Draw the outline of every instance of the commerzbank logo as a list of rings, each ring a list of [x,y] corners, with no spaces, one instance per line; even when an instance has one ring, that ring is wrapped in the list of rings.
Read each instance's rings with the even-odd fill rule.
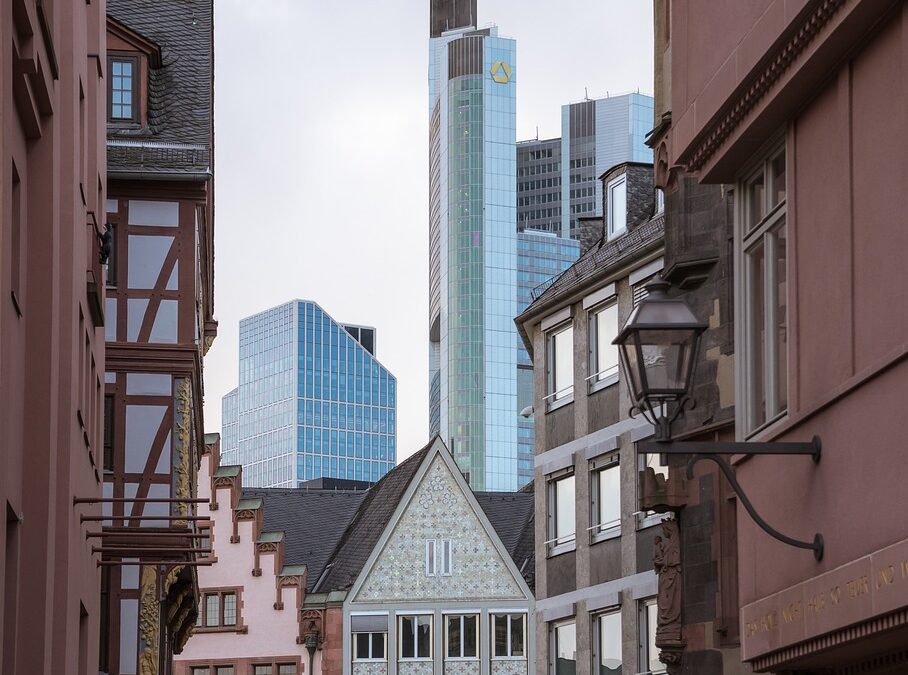
[[[490,72],[494,82],[504,84],[509,82],[512,74],[510,66],[505,61],[497,61],[492,66]]]

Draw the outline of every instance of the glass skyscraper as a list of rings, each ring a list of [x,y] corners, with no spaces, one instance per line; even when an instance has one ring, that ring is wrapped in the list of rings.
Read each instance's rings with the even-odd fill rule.
[[[527,229],[518,234],[517,286],[518,302],[518,313],[522,312],[531,302],[534,289],[541,286],[569,267],[579,257],[580,241],[561,237],[554,233]],[[534,475],[533,459],[535,430],[533,417],[519,416],[518,421],[518,483],[520,487],[532,480]],[[518,355],[517,370],[518,412],[533,405],[533,364],[522,341],[515,331]]]
[[[475,29],[475,3],[433,0],[431,4],[429,70],[430,170],[430,428],[448,444],[458,464],[475,490],[515,490],[518,486],[517,394],[516,375],[517,349],[513,319],[517,312],[516,267],[516,41],[498,36],[497,28]]]
[[[296,300],[240,320],[239,386],[222,398],[222,464],[242,464],[245,485],[256,487],[292,487],[305,480],[324,477],[377,481],[394,466],[396,457],[396,378],[374,357],[375,329],[338,323],[314,301]]]

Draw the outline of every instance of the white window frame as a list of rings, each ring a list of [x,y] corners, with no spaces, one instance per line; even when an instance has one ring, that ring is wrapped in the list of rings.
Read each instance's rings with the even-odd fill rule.
[[[591,520],[593,524],[589,527],[591,544],[609,539],[620,537],[621,531],[621,491],[619,453],[614,453],[603,458],[598,459],[591,463],[590,468]],[[603,471],[619,471],[619,493],[618,497],[619,509],[619,516],[617,520],[601,524],[601,485],[600,476]]]
[[[557,483],[569,479],[574,480],[574,492],[576,501],[576,477],[572,467],[550,475],[547,479],[548,540],[545,542],[547,550],[547,556],[551,557],[575,550],[576,546],[576,528],[577,524],[576,509],[574,511],[574,530],[573,534],[558,535],[556,531],[557,527]]]
[[[449,661],[478,661],[480,657],[480,648],[479,644],[480,628],[480,616],[476,613],[446,613],[443,615],[444,627],[444,660]],[[474,618],[476,622],[475,641],[475,656],[464,656],[465,646],[464,619],[470,617]],[[460,656],[449,656],[449,642],[450,638],[449,629],[449,623],[453,619],[460,619]]]
[[[425,543],[425,575],[428,577],[433,577],[437,575],[437,562],[436,539],[427,539]]]
[[[453,568],[453,547],[450,539],[426,539],[425,572],[427,577],[446,576],[451,576]]]
[[[773,161],[781,155],[789,162],[785,141],[776,140],[767,151],[760,153],[760,158],[738,182],[735,193],[735,287],[736,291],[735,314],[736,345],[742,357],[736,359],[737,400],[742,403],[736,407],[739,439],[754,437],[786,417],[789,409],[778,404],[780,387],[788,388],[788,382],[778,382],[778,369],[781,358],[786,360],[785,373],[789,372],[788,354],[777,354],[776,336],[780,326],[790,326],[787,317],[777,317],[777,303],[773,301],[777,293],[776,256],[776,233],[787,228],[787,185],[785,197],[773,205]],[[753,309],[753,278],[748,255],[761,243],[763,247],[763,317],[764,344],[761,373],[756,373],[754,338],[750,329]],[[747,188],[762,174],[763,180],[763,216],[759,222],[750,224],[751,191]],[[758,420],[756,395],[754,385],[758,376],[764,385],[764,406],[762,420]],[[786,180],[790,170],[786,165]]]
[[[612,239],[626,232],[627,228],[627,174],[623,173],[608,182],[606,187],[607,203],[607,212],[606,216],[607,224],[607,239]],[[625,198],[624,224],[620,227],[616,227],[614,220],[613,201],[612,196],[613,190],[621,186],[624,190]]]
[[[551,411],[573,402],[574,398],[574,381],[573,372],[574,368],[573,349],[574,339],[573,322],[572,318],[546,332],[546,367],[547,383],[545,400],[547,411]],[[571,371],[570,384],[560,390],[555,390],[556,371],[555,366],[555,345],[557,336],[561,335],[570,329],[571,334],[570,340],[571,346]]]
[[[657,670],[649,670],[650,660],[650,638],[647,612],[651,606],[658,614],[658,607],[656,598],[648,598],[639,602],[638,617],[639,634],[638,641],[638,675],[663,675],[667,672],[664,667]],[[655,635],[652,635],[652,642],[653,649],[658,650],[655,646]]]
[[[619,381],[620,364],[618,359],[607,375],[600,379],[601,371],[599,364],[598,337],[599,323],[598,318],[602,312],[614,308],[616,312],[615,337],[620,331],[620,319],[617,314],[618,308],[617,298],[613,297],[590,309],[588,313],[589,321],[589,369],[591,374],[587,378],[590,393],[597,391],[615,384]]]
[[[496,661],[527,661],[528,642],[527,627],[527,612],[506,610],[498,611],[489,610],[490,650],[490,659]],[[507,624],[506,629],[506,647],[507,655],[502,656],[496,655],[495,628],[496,616],[501,614],[505,615]],[[522,622],[523,648],[523,656],[519,655],[515,656],[512,641],[512,632],[511,628],[512,624],[517,617]]]
[[[373,631],[369,632],[363,631],[355,631],[351,633],[353,635],[352,648],[353,662],[387,662],[388,656],[388,635],[387,631]],[[369,658],[359,658],[357,655],[357,635],[369,635]],[[373,646],[372,635],[382,635],[384,640],[384,658],[377,658],[373,656]]]
[[[398,634],[397,643],[398,649],[397,660],[407,662],[424,661],[432,661],[434,657],[434,614],[430,614],[417,612],[413,613],[397,614],[397,624]],[[412,619],[416,620],[414,628],[414,657],[403,657],[403,640],[402,621],[405,619]],[[425,657],[418,656],[418,648],[419,640],[418,625],[420,617],[429,619],[429,655]]]
[[[664,212],[665,208],[665,194],[662,189],[657,187],[655,190],[655,206],[654,215],[658,215]]]

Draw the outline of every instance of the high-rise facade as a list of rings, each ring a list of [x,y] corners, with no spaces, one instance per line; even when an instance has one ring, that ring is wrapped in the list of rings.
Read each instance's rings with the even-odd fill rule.
[[[375,328],[339,324],[314,301],[296,300],[240,320],[239,386],[222,399],[223,463],[243,465],[244,484],[257,487],[292,487],[305,480],[324,477],[377,481],[394,466],[396,455],[396,378],[374,357]]]
[[[517,488],[517,397],[516,374],[517,350],[512,320],[517,311],[516,270],[516,45],[513,39],[498,37],[497,28],[475,29],[475,5],[434,0],[431,6],[429,70],[430,163],[430,427],[448,443],[459,466],[476,490],[512,490]]]
[[[573,264],[580,255],[580,242],[573,239],[561,237],[554,233],[527,229],[518,233],[517,284],[518,312],[524,311],[532,301],[534,292],[538,293],[547,283]],[[534,451],[534,420],[532,415],[521,414],[518,418],[518,485],[522,486],[532,480],[534,475],[533,459]],[[517,410],[522,412],[533,405],[533,394],[534,390],[532,361],[522,341],[515,332],[517,344]]]
[[[561,201],[560,210],[562,235],[578,239],[580,229],[578,218],[586,216],[601,216],[602,185],[598,178],[613,166],[626,161],[652,163],[652,151],[645,143],[645,138],[653,123],[653,97],[638,93],[587,100],[562,106],[561,157],[568,159],[561,163]]]

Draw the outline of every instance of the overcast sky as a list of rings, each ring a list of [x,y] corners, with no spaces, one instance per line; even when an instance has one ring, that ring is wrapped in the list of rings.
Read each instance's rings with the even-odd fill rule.
[[[428,439],[427,86],[428,0],[215,0],[215,119],[216,123],[215,222],[215,312],[220,332],[205,361],[205,431],[220,431],[222,396],[237,385],[239,319],[297,297],[316,301],[338,321],[376,326],[378,359],[398,378],[398,461],[415,452]],[[633,91],[652,93],[652,1],[646,0],[479,0],[479,25],[498,24],[500,35],[517,39],[517,139],[560,137],[560,105],[584,98]]]

